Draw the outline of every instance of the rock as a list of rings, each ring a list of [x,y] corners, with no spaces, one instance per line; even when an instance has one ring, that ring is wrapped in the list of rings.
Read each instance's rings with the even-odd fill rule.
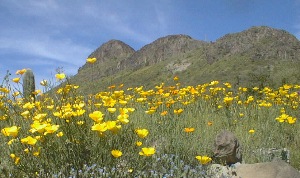
[[[232,133],[228,131],[224,130],[216,136],[213,150],[214,154],[213,159],[214,157],[214,160],[223,164],[228,165],[234,164],[238,162],[242,162],[242,155],[240,146],[239,142],[233,133]]]
[[[235,168],[234,167],[226,166],[224,166],[220,164],[212,164],[208,166],[207,172],[207,176],[209,176],[211,178],[228,178],[232,177],[232,172],[235,172],[235,170],[231,170]]]
[[[271,162],[270,162],[251,164],[241,164],[237,165],[235,170],[236,171],[232,172],[233,178],[300,178],[300,173],[294,168],[292,166],[281,160],[275,160]]]
[[[243,164],[237,163],[230,166],[225,166],[218,164],[213,164],[208,167],[207,171],[207,175],[211,178],[300,178],[300,173],[294,168],[284,161],[279,159],[275,159],[271,162],[269,162],[250,164]]]

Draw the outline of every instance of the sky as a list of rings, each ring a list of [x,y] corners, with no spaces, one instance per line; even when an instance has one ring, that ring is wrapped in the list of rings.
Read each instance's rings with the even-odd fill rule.
[[[8,70],[12,74],[11,78],[16,77],[15,73],[17,69],[29,68],[33,70],[37,85],[42,79],[53,80],[58,68],[70,76],[75,75],[80,67],[84,65],[88,56],[104,43],[112,39],[120,40],[137,50],[161,37],[174,34],[183,34],[188,35],[197,40],[214,41],[228,33],[237,33],[255,26],[268,26],[273,28],[285,30],[300,39],[300,0],[182,0],[67,0],[0,0],[0,83]]]

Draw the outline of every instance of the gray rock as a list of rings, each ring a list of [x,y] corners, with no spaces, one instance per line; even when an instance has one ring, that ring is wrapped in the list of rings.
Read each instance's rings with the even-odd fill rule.
[[[214,160],[218,162],[218,161],[222,164],[229,165],[234,164],[238,162],[242,162],[242,155],[240,146],[239,142],[233,133],[230,132],[226,130],[224,130],[216,136],[213,150],[214,154]]]
[[[235,172],[231,172],[233,176],[233,178],[300,178],[300,174],[297,170],[287,163],[281,160],[274,160],[276,161],[262,163],[250,164],[241,164],[236,166],[236,168]]]
[[[228,166],[224,166],[220,164],[211,164],[210,166],[209,164],[207,171],[207,175],[211,178],[231,178],[232,176],[232,172],[236,172],[234,167]]]

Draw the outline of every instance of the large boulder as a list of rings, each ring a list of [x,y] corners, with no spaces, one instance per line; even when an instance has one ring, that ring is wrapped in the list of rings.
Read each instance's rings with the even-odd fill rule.
[[[250,164],[243,164],[237,163],[230,166],[225,166],[218,164],[213,164],[208,167],[207,171],[207,175],[211,178],[300,178],[300,173],[294,168],[289,164],[279,159],[275,159],[271,162],[269,162]]]
[[[281,160],[275,160],[271,162],[270,162],[251,164],[241,164],[236,166],[236,170],[232,173],[233,177],[234,178],[241,178],[239,177],[246,178],[300,178],[300,174],[297,170],[287,163]]]
[[[238,162],[242,162],[242,155],[240,146],[239,142],[233,133],[230,132],[226,130],[224,130],[221,132],[216,136],[213,149],[214,155],[213,157],[215,161],[219,162],[222,164],[229,165],[234,164]]]

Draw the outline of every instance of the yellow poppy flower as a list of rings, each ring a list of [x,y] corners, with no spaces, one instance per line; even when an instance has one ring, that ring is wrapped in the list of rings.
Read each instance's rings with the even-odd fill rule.
[[[254,129],[250,129],[249,132],[251,134],[255,133],[255,130]]]
[[[44,135],[46,135],[50,133],[53,133],[57,131],[59,127],[59,125],[50,125],[46,127],[45,130]]]
[[[175,109],[174,111],[175,112],[173,113],[178,115],[180,114],[185,110],[181,109]]]
[[[12,81],[16,83],[19,83],[20,79],[21,78],[13,78]]]
[[[21,69],[23,70],[17,70],[16,74],[19,75],[17,74],[23,75],[26,71],[26,69]]]
[[[195,128],[184,128],[184,132],[188,133],[196,131],[195,130]]]
[[[107,121],[106,123],[107,129],[113,132],[113,133],[117,133],[121,128],[121,125],[117,125],[117,122],[115,121]]]
[[[30,151],[27,147],[25,150],[24,148],[24,152],[28,154]]]
[[[139,155],[144,156],[151,156],[156,153],[154,152],[156,151],[155,148],[151,147],[146,147],[142,148],[142,150],[140,153],[139,151]]]
[[[6,88],[1,87],[0,90],[0,92],[7,93],[9,93],[9,90]]]
[[[162,116],[166,116],[168,113],[168,111],[163,111],[163,113],[162,111],[160,115]]]
[[[59,80],[61,80],[65,78],[67,76],[63,73],[59,73],[61,74],[56,74],[55,77]]]
[[[99,123],[92,126],[92,129],[93,131],[104,132],[107,130],[107,126],[106,122],[100,124]]]
[[[145,138],[149,133],[150,132],[146,129],[136,129],[135,131],[137,135],[141,138]]]
[[[7,144],[10,145],[17,140],[15,139],[11,139],[10,142],[9,140]]]
[[[201,163],[199,164],[205,165],[209,163],[209,162],[213,160],[209,157],[207,156],[196,156],[196,159]]]
[[[296,122],[296,118],[294,118],[290,116],[290,117],[287,118],[287,122],[290,124],[294,124]]]
[[[112,150],[111,153],[113,157],[117,158],[121,156],[122,156],[122,152],[119,150]]]
[[[63,132],[60,132],[55,135],[58,137],[62,137],[64,135]]]
[[[98,60],[94,57],[92,58],[87,58],[86,61],[87,63],[91,63],[92,64],[96,62]]]
[[[1,131],[3,135],[4,134],[6,136],[11,136],[16,137],[18,134],[18,130],[19,132],[20,127],[14,126],[10,127],[3,128]]]
[[[89,114],[89,117],[94,120],[94,121],[98,123],[102,121],[104,116],[104,114],[100,111],[94,111],[94,112]]]
[[[232,102],[234,98],[232,97],[224,97],[224,99],[223,100],[226,105],[230,105]]]
[[[107,110],[111,113],[112,113],[116,112],[116,108],[107,108]]]
[[[27,137],[22,139],[21,138],[21,143],[25,144],[34,145],[35,145],[37,141],[38,140],[30,136]]]
[[[136,146],[141,146],[142,144],[142,142],[138,141],[136,142]]]

